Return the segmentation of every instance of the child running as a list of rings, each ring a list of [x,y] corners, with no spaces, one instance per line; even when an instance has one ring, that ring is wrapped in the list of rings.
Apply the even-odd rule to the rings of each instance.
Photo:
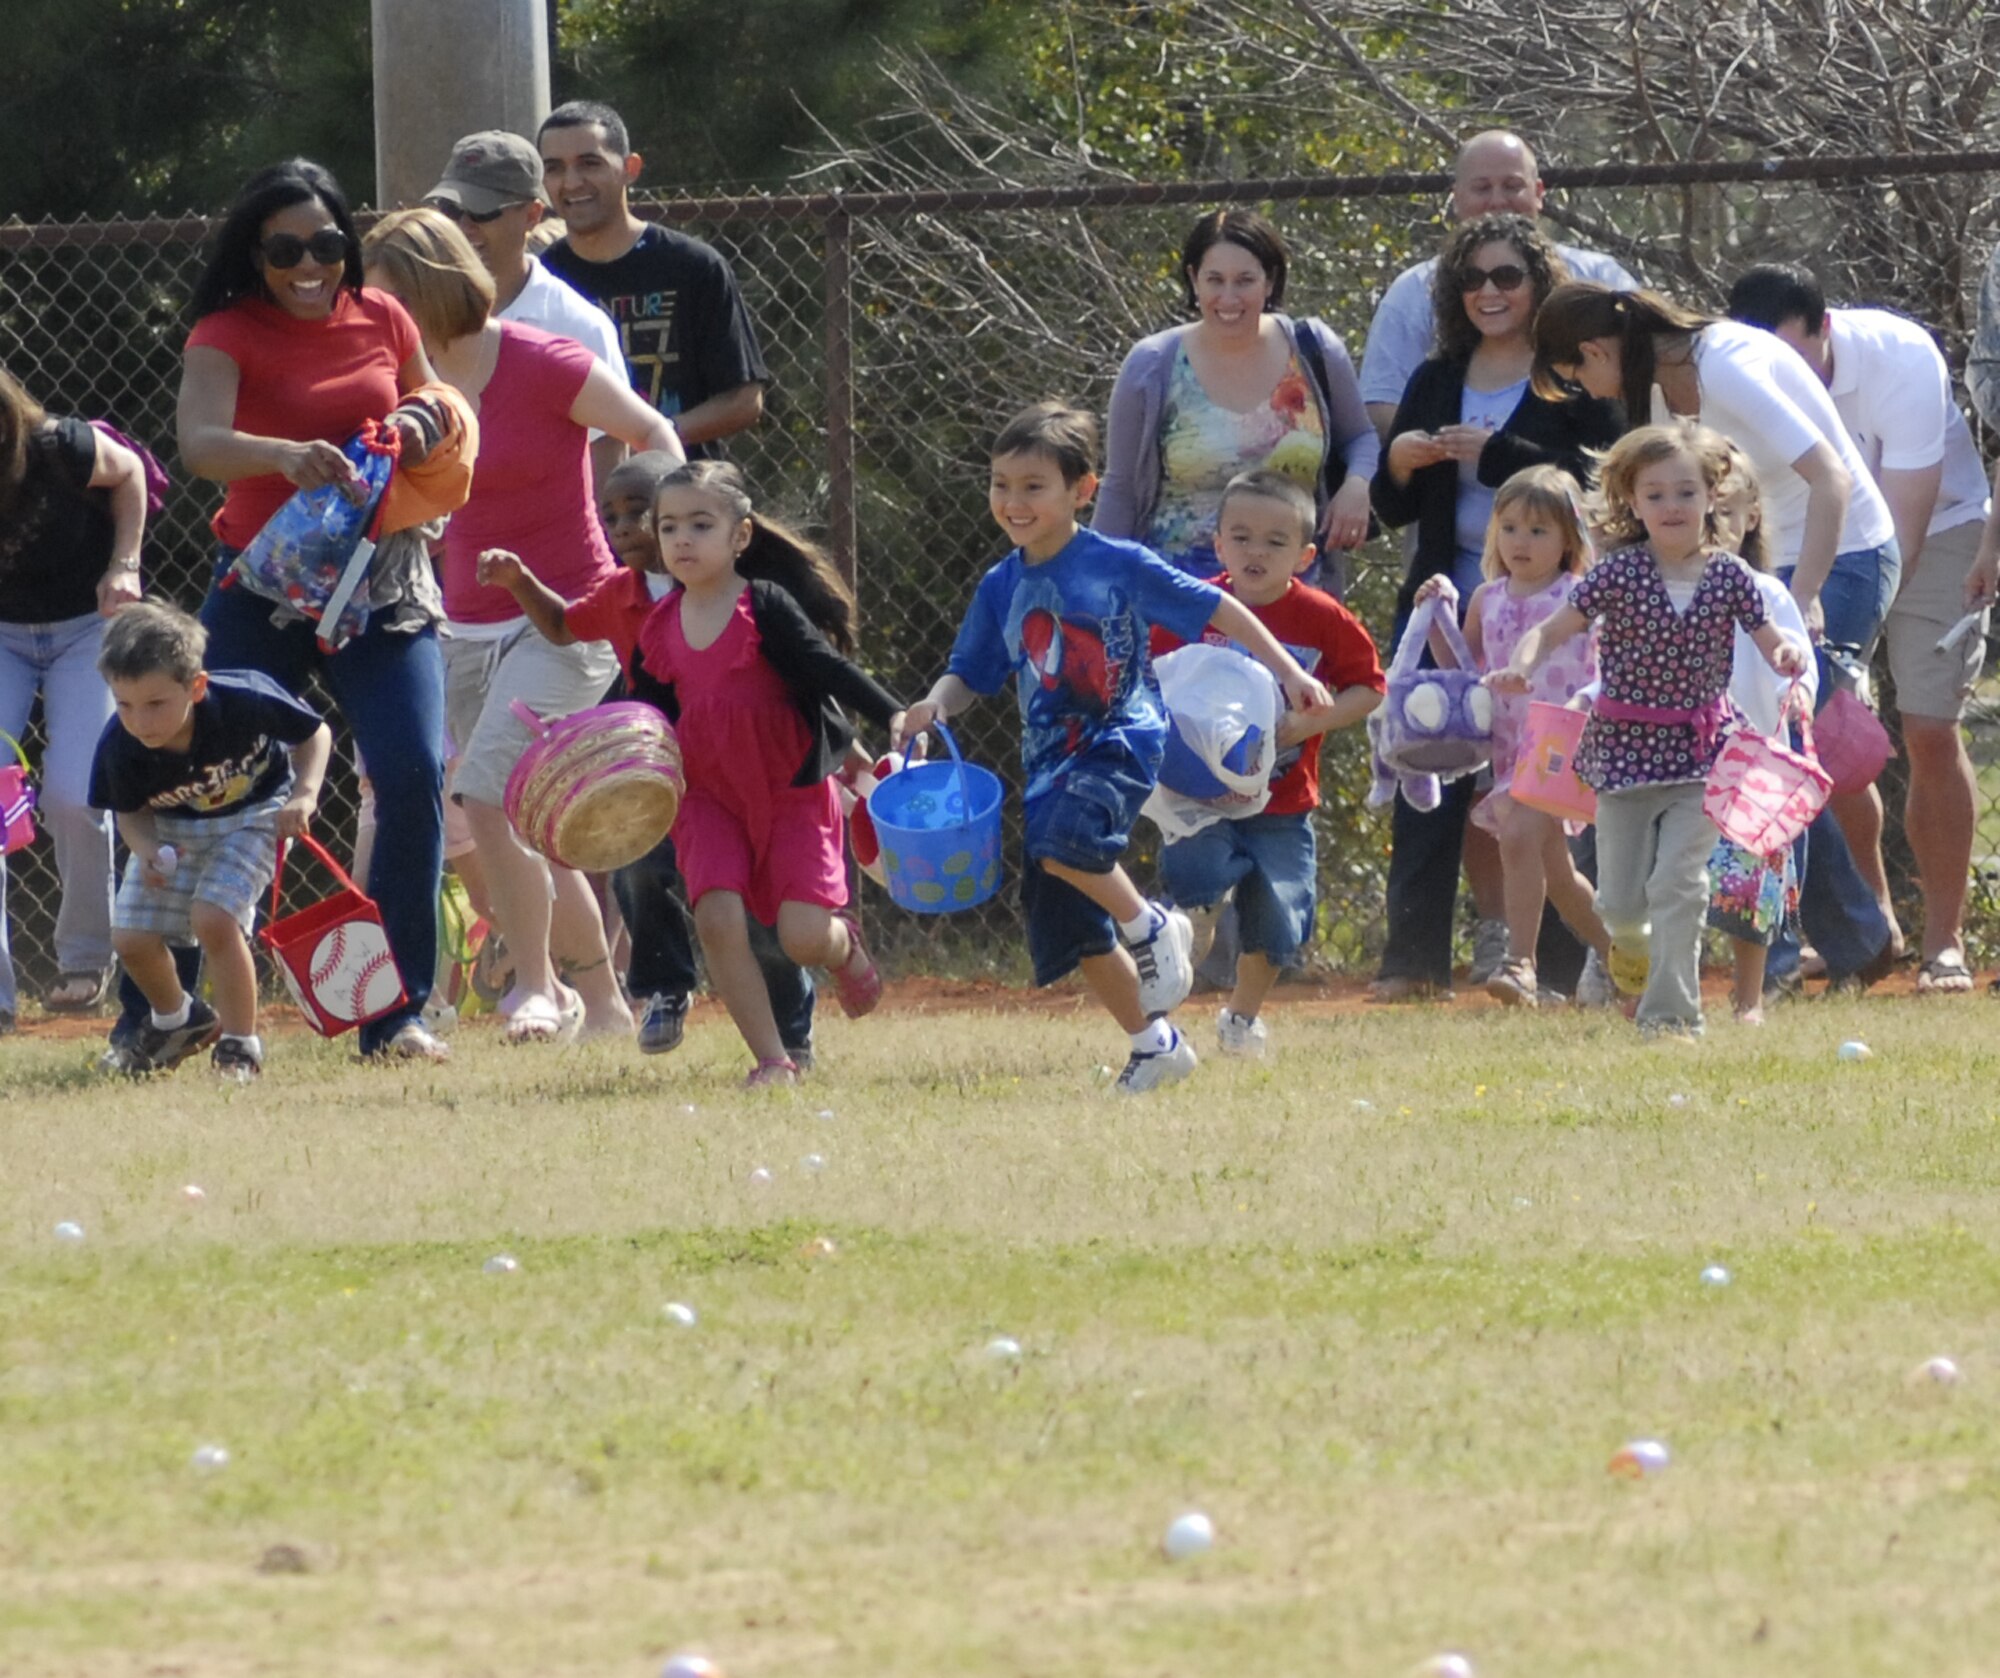
[[[610,547],[623,568],[583,598],[569,603],[533,576],[515,554],[489,549],[479,559],[478,580],[508,591],[537,630],[555,646],[599,638],[610,642],[629,681],[642,627],[655,606],[675,586],[662,558],[654,524],[654,501],[661,480],[681,463],[664,453],[652,451],[628,457],[606,477],[599,491],[599,511]],[[696,978],[696,933],[671,833],[646,855],[612,875],[612,885],[631,940],[625,988],[635,1003],[637,1045],[643,1054],[663,1054],[679,1047]],[[760,919],[750,922],[750,942],[766,983],[786,1058],[803,1070],[811,1065],[814,994],[809,976],[785,956],[775,932]]]
[[[1472,819],[1500,840],[1509,949],[1507,958],[1487,982],[1487,992],[1508,1006],[1536,1007],[1539,994],[1534,954],[1547,901],[1600,961],[1608,956],[1611,939],[1598,913],[1594,888],[1574,864],[1561,819],[1516,801],[1509,791],[1519,760],[1530,702],[1567,706],[1597,678],[1593,638],[1584,634],[1544,659],[1524,697],[1501,694],[1493,710],[1493,788],[1475,807]],[[1559,468],[1543,465],[1516,472],[1496,493],[1481,564],[1485,582],[1475,591],[1463,625],[1467,645],[1481,670],[1504,670],[1524,636],[1566,607],[1595,557],[1574,479]],[[1417,602],[1441,595],[1455,610],[1458,593],[1449,576],[1438,575],[1418,589]],[[1442,666],[1455,665],[1455,656],[1441,635],[1432,636],[1432,652]]]
[[[853,662],[855,600],[826,554],[786,527],[755,514],[739,469],[712,459],[691,463],[661,478],[653,506],[656,539],[669,576],[680,585],[645,618],[632,675],[633,695],[656,702],[676,725],[687,783],[674,832],[709,976],[757,1061],[746,1081],[751,1088],[794,1084],[801,1069],[786,1047],[749,934],[749,919],[775,925],[785,954],[800,966],[820,966],[832,973],[843,1012],[857,1018],[876,1007],[883,985],[847,906],[843,826],[833,776],[854,738],[834,702],[839,700],[896,735],[904,721],[901,705]]]
[[[169,1070],[213,1042],[212,1067],[219,1076],[244,1083],[262,1074],[255,969],[247,934],[275,873],[277,841],[302,836],[315,809],[331,746],[331,734],[319,715],[256,671],[205,671],[206,632],[197,620],[171,607],[146,601],[126,607],[106,626],[98,666],[113,691],[117,714],[98,741],[90,777],[90,805],[112,811],[131,854],[113,908],[113,947],[152,1011],[123,1058],[123,1069],[138,1074]],[[169,944],[191,939],[200,943],[217,1000],[214,1008],[184,991]]]
[[[1709,866],[1713,883],[1707,923],[1729,936],[1734,961],[1733,1012],[1738,1023],[1761,1026],[1764,978],[1769,948],[1796,913],[1799,879],[1793,846],[1763,857],[1719,836]],[[1772,575],[1760,488],[1753,464],[1733,441],[1721,439],[1726,469],[1716,502],[1717,542],[1749,564],[1769,615],[1787,637],[1809,652],[1811,644],[1806,624],[1790,591]],[[1796,681],[1775,676],[1741,629],[1736,633],[1730,697],[1749,726],[1770,737],[1783,735],[1790,714],[1810,713],[1817,694],[1817,669],[1811,660]]]
[[[1487,678],[1498,693],[1527,694],[1540,661],[1598,620],[1602,691],[1578,746],[1576,771],[1598,791],[1598,908],[1614,940],[1611,974],[1628,991],[1645,974],[1636,1020],[1645,1033],[1696,1036],[1702,1028],[1698,959],[1715,830],[1703,811],[1703,789],[1728,717],[1734,627],[1742,627],[1774,670],[1796,676],[1808,660],[1771,622],[1752,573],[1740,559],[1717,549],[1714,509],[1727,461],[1713,432],[1687,423],[1634,429],[1611,448],[1600,476],[1604,531],[1619,547],[1596,565],[1549,620],[1523,634],[1508,664]]]
[[[1155,624],[1191,641],[1212,624],[1273,672],[1294,708],[1314,714],[1332,707],[1332,698],[1241,602],[1182,573],[1137,543],[1101,537],[1076,521],[1096,490],[1097,425],[1093,416],[1059,402],[1044,400],[1010,419],[993,444],[989,484],[990,511],[1016,548],[983,575],[944,674],[908,715],[892,743],[916,735],[1016,677],[1023,732],[1025,851],[1022,899],[1035,982],[1049,986],[1080,965],[1093,994],[1129,1036],[1132,1050],[1116,1088],[1132,1095],[1187,1077],[1198,1061],[1193,1047],[1165,1018],[1190,991],[1192,930],[1186,916],[1143,898],[1121,865],[1132,823],[1154,785],[1168,727],[1149,651],[1149,632]]]
[[[1218,1044],[1224,1054],[1260,1057],[1269,1037],[1261,1010],[1283,969],[1293,963],[1315,928],[1317,857],[1312,815],[1319,805],[1320,744],[1327,733],[1362,722],[1380,703],[1386,683],[1374,642],[1345,606],[1299,579],[1316,557],[1314,502],[1295,480],[1277,471],[1259,468],[1231,479],[1219,503],[1216,547],[1227,591],[1253,614],[1306,670],[1319,678],[1334,695],[1331,707],[1309,711],[1287,710],[1279,720],[1270,801],[1257,815],[1218,822],[1162,848],[1161,873],[1176,905],[1197,919],[1194,959],[1200,958],[1221,902],[1230,897],[1236,906],[1241,944],[1234,989],[1217,1016]],[[1176,644],[1170,635],[1156,630],[1152,649],[1156,657]],[[1226,632],[1210,628],[1202,639],[1228,645]]]

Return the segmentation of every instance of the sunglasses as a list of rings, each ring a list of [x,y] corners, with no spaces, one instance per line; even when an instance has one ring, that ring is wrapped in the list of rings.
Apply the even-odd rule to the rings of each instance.
[[[1527,269],[1517,264],[1503,264],[1488,271],[1472,266],[1465,267],[1461,274],[1461,289],[1464,294],[1470,295],[1479,291],[1489,282],[1502,293],[1510,293],[1520,288],[1528,279]]]
[[[289,234],[274,235],[262,241],[258,248],[259,256],[266,267],[277,270],[294,269],[309,255],[316,264],[335,265],[343,261],[349,251],[349,241],[345,233],[336,228],[323,228],[305,240]]]
[[[428,201],[428,206],[454,222],[464,221],[483,226],[490,224],[511,209],[530,200],[525,200],[482,213],[474,213],[457,204],[441,200]]]

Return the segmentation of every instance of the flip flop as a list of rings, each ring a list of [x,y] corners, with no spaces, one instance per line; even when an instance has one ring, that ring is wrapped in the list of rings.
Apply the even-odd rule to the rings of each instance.
[[[553,1043],[563,1040],[565,1033],[565,1019],[563,1013],[551,999],[540,995],[532,995],[523,999],[514,1010],[506,1028],[505,1041],[510,1045],[534,1043]]]
[[[42,998],[44,1008],[55,1013],[80,1013],[94,1010],[102,1004],[109,988],[110,970],[77,970],[61,972],[55,985]]]
[[[1918,994],[1968,994],[1974,989],[1974,978],[1960,951],[1954,948],[1946,950],[1924,962],[1920,968],[1915,987]]]

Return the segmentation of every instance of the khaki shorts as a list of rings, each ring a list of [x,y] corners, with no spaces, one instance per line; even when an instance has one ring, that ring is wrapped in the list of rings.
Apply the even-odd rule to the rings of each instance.
[[[451,796],[502,807],[508,777],[532,740],[531,729],[511,713],[510,703],[518,699],[543,718],[559,718],[600,702],[617,672],[617,657],[609,643],[593,641],[555,647],[526,623],[500,639],[444,639],[446,717],[448,729],[460,748]]]
[[[1953,722],[1962,718],[1983,666],[1987,621],[1948,652],[1938,653],[1936,643],[1964,614],[1964,586],[1979,549],[1984,521],[1974,519],[1927,538],[1913,572],[1909,572],[1885,620],[1884,637],[1899,712],[1923,718]]]

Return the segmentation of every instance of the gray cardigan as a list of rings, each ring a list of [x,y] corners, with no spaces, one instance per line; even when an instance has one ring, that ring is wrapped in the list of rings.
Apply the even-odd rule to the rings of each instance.
[[[1091,526],[1102,535],[1142,540],[1158,499],[1161,482],[1160,437],[1161,419],[1181,338],[1192,327],[1180,325],[1142,339],[1125,358],[1110,400],[1106,440],[1106,463]],[[1378,464],[1381,443],[1363,405],[1350,356],[1338,336],[1320,320],[1310,319],[1297,324],[1320,349],[1330,390],[1323,394],[1310,366],[1304,370],[1321,415],[1323,433],[1344,462],[1349,475],[1371,480]],[[1284,315],[1273,316],[1296,341],[1294,323]],[[1319,513],[1324,515],[1324,495],[1315,494]]]

